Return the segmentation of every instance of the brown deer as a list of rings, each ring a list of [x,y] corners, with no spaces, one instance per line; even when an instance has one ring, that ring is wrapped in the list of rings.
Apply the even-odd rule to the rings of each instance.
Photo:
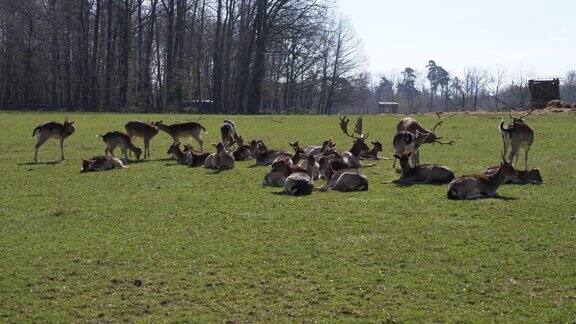
[[[283,160],[279,160],[274,162],[271,167],[271,171],[266,174],[263,180],[262,185],[264,187],[283,187],[286,179],[288,176],[295,172],[302,172],[306,173],[306,170],[292,164],[287,158]]]
[[[227,120],[224,120],[222,125],[220,128],[222,142],[225,143],[227,142],[230,143],[234,141],[238,141],[238,136],[236,130],[236,125],[234,121],[230,119],[225,119]]]
[[[519,176],[509,176],[506,180],[504,184],[520,184],[518,185],[532,184],[539,185],[543,183],[543,179],[541,175],[539,170],[535,169],[527,171],[520,170],[516,170],[518,175]],[[486,175],[492,175],[498,171],[498,167],[490,167],[482,173]]]
[[[365,144],[365,140],[368,138],[369,134],[363,134],[363,122],[361,117],[358,118],[352,135],[349,133],[348,128],[349,119],[345,116],[340,118],[340,128],[344,134],[351,138],[355,139],[354,143],[352,147],[349,151],[345,151],[341,153],[341,154],[348,165],[352,168],[356,168],[370,166],[374,166],[374,164],[370,164],[366,165],[360,161],[362,155],[366,155],[370,151],[369,147]]]
[[[171,136],[173,140],[173,143],[179,142],[181,138],[193,137],[200,146],[200,152],[203,152],[203,140],[201,134],[202,131],[207,132],[204,126],[198,123],[194,122],[181,123],[169,125],[164,124],[162,120],[157,122],[153,122],[153,125],[157,127]]]
[[[407,155],[399,156],[395,156],[400,162],[402,171],[401,176],[396,182],[404,185],[421,184],[443,184],[450,183],[455,177],[454,173],[444,166],[430,165],[420,165],[412,168],[409,163],[409,157],[411,153]]]
[[[503,141],[503,154],[508,157],[509,161],[517,166],[518,162],[520,148],[524,150],[525,171],[528,171],[528,162],[529,152],[534,140],[534,131],[523,119],[527,117],[534,112],[534,109],[530,110],[529,112],[518,118],[514,117],[509,108],[509,116],[514,120],[506,126],[503,120],[500,124],[500,129]]]
[[[399,122],[397,126],[397,134],[394,136],[393,143],[395,155],[402,156],[412,152],[411,156],[412,166],[418,166],[420,162],[419,159],[419,147],[423,144],[432,144],[437,143],[443,145],[453,145],[454,141],[445,142],[441,141],[442,137],[438,137],[435,132],[438,126],[442,125],[442,121],[437,123],[431,131],[423,127],[419,122],[412,118],[406,117]],[[393,164],[395,168],[396,159]]]
[[[307,171],[289,164],[288,160],[282,160],[274,163],[274,168],[277,172],[282,173],[285,177],[283,188],[283,192],[288,195],[297,196],[302,196],[311,194],[313,190],[314,186],[313,181],[310,176],[305,172]]]
[[[497,171],[491,175],[481,174],[477,174],[466,176],[457,177],[450,183],[447,195],[449,199],[459,199],[470,200],[474,199],[498,197],[497,189],[506,182],[509,177],[517,177],[518,175],[514,168],[509,162],[505,160],[503,155],[503,161]]]
[[[380,160],[381,158],[378,153],[383,151],[383,144],[378,141],[370,143],[374,146],[371,150],[367,152],[363,152],[360,154],[360,158],[365,159]]]
[[[180,150],[180,142],[174,143],[168,148],[167,154],[174,156],[179,164],[188,165],[192,167],[196,167],[204,165],[204,164],[210,153],[204,153],[198,154],[194,153],[191,146],[185,145],[184,151]]]
[[[323,142],[322,146],[309,146],[303,149],[305,154],[310,155],[318,155],[324,152],[328,149],[330,148],[334,148],[337,144],[333,142],[331,138]]]
[[[124,169],[128,167],[123,164],[121,160],[115,157],[111,156],[97,156],[87,160],[83,158],[82,164],[81,173],[90,172],[94,172],[105,171],[113,169]]]
[[[325,168],[325,172],[326,184],[319,190],[324,191],[330,191],[332,190],[342,192],[363,191],[367,191],[369,187],[367,178],[359,169],[349,168],[344,164],[337,160],[333,160],[328,162]]]
[[[252,155],[251,146],[249,145],[245,145],[244,142],[243,137],[238,134],[237,133],[236,140],[237,147],[235,151],[234,149],[233,155],[236,161],[244,161],[251,160],[253,159]]]
[[[216,153],[210,154],[206,159],[204,163],[204,168],[216,170],[221,171],[226,170],[230,170],[234,168],[234,163],[235,161],[233,155],[228,151],[228,147],[221,143],[214,145],[216,148]]]
[[[289,159],[294,156],[290,153],[282,151],[270,149],[265,149],[264,145],[261,141],[256,144],[256,148],[252,152],[257,166],[266,166],[270,165],[277,160],[282,159]]]
[[[128,158],[127,154],[128,150],[134,153],[137,159],[139,160],[142,153],[141,149],[135,146],[128,135],[118,131],[109,132],[104,135],[100,135],[102,139],[106,144],[105,155],[110,155],[114,156],[114,151],[117,146],[120,146],[121,150],[122,158],[126,161]]]
[[[64,140],[70,136],[75,132],[75,128],[74,121],[69,122],[67,117],[63,123],[53,122],[44,123],[36,127],[33,131],[32,137],[37,137],[37,142],[35,146],[34,161],[38,163],[38,152],[41,146],[45,143],[52,138],[59,139],[60,144],[61,156],[61,160],[65,160],[64,153]]]
[[[149,146],[150,142],[158,133],[158,128],[151,123],[147,123],[140,121],[131,121],[125,124],[126,133],[132,140],[135,137],[143,139],[144,145],[144,158],[150,158],[150,151]]]

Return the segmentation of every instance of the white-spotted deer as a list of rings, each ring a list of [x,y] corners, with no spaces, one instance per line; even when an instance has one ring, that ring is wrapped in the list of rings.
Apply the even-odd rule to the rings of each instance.
[[[64,123],[52,122],[45,123],[40,125],[36,127],[33,131],[32,137],[37,137],[37,142],[35,146],[34,161],[38,163],[38,152],[41,146],[49,140],[49,139],[54,138],[59,140],[61,153],[61,160],[65,160],[64,153],[64,140],[73,134],[75,131],[74,121],[69,122],[66,117]]]
[[[94,172],[105,171],[115,169],[123,169],[127,168],[120,159],[112,156],[98,156],[88,159],[83,159],[82,164],[81,173],[90,172]]]
[[[128,150],[134,153],[137,159],[139,160],[142,153],[142,150],[134,145],[131,139],[128,135],[118,131],[109,132],[104,135],[100,135],[105,144],[106,144],[105,155],[110,155],[114,156],[114,151],[117,146],[120,146],[122,157],[125,162],[128,158],[127,154]]]
[[[498,197],[497,189],[506,182],[509,177],[517,177],[518,175],[515,169],[509,162],[505,160],[503,155],[503,160],[500,166],[496,172],[490,175],[483,174],[479,174],[457,177],[450,183],[447,195],[449,199],[459,199],[470,200],[474,199]]]
[[[203,140],[201,135],[202,131],[207,132],[204,126],[198,123],[194,122],[181,123],[169,125],[165,124],[161,120],[157,122],[153,122],[153,125],[157,127],[171,136],[173,140],[173,143],[179,142],[183,138],[194,138],[200,146],[200,152],[203,152]]]
[[[399,156],[395,156],[396,159],[400,160],[401,170],[402,168],[401,177],[396,182],[404,185],[421,184],[446,184],[451,182],[455,177],[454,173],[444,166],[432,165],[427,165],[427,164],[411,167],[409,163],[409,157],[411,153],[407,155]]]
[[[505,126],[503,120],[500,124],[500,129],[503,141],[503,154],[508,157],[509,161],[517,166],[518,162],[520,148],[524,150],[525,171],[528,171],[528,162],[529,152],[534,140],[534,131],[523,119],[531,114],[535,110],[533,109],[526,114],[518,118],[514,117],[509,109],[509,116],[514,120]]]
[[[126,133],[133,141],[134,137],[143,138],[144,148],[144,158],[150,158],[150,151],[149,146],[150,142],[158,133],[158,128],[151,123],[147,123],[140,121],[131,121],[125,124]]]

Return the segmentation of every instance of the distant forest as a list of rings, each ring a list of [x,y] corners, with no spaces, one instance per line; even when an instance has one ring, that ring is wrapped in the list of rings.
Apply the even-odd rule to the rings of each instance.
[[[435,61],[424,62],[421,68],[405,68],[402,72],[379,76],[367,74],[361,44],[350,23],[342,17],[333,0],[24,0],[12,1],[2,0],[0,4],[0,108],[15,110],[55,110],[153,112],[190,112],[224,114],[292,113],[296,114],[377,113],[379,101],[399,101],[402,112],[412,112],[499,109],[503,103],[493,100],[494,96],[511,105],[522,106],[528,102],[528,73],[509,73],[504,69],[467,68],[461,75],[452,75]],[[563,100],[576,102],[576,71],[568,71],[561,81]],[[384,52],[381,57],[372,59],[386,60]]]

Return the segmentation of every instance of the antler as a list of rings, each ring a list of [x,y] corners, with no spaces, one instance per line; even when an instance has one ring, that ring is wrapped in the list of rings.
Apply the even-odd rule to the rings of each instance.
[[[364,135],[362,133],[363,124],[362,119],[361,117],[358,118],[355,127],[354,133],[355,133],[361,136],[359,137],[349,134],[348,129],[348,124],[350,120],[345,116],[340,118],[340,127],[344,134],[348,136],[349,137],[359,140],[364,140],[368,138],[368,134]]]
[[[535,110],[535,108],[532,108],[528,113],[518,118],[518,119],[522,119],[527,117],[532,114]]]
[[[440,138],[435,141],[433,142],[436,143],[443,145],[452,145],[456,142],[453,140],[448,141],[450,142],[441,142],[440,139]]]
[[[438,121],[434,127],[433,126],[432,133],[434,133],[437,127],[442,125],[443,123],[443,121],[439,121],[439,123]]]

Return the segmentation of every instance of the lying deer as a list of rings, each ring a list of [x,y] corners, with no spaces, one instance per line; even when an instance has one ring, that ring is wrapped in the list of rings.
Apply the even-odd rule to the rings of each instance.
[[[498,197],[497,189],[510,177],[518,177],[517,173],[511,164],[503,158],[503,161],[497,171],[491,175],[481,174],[477,174],[466,176],[457,177],[450,183],[447,195],[449,199],[462,199],[469,200],[483,198]]]
[[[528,160],[529,152],[534,140],[534,130],[522,119],[529,116],[535,110],[533,109],[526,114],[518,118],[512,116],[511,110],[509,110],[509,116],[514,120],[506,126],[503,120],[500,125],[503,142],[503,154],[508,157],[509,160],[512,164],[515,160],[515,165],[517,166],[520,148],[524,150],[525,170],[526,172],[528,169]]]
[[[511,176],[507,178],[504,184],[534,184],[539,185],[543,183],[543,179],[538,169],[533,169],[532,170],[526,171],[520,170],[516,170],[518,175],[517,177]],[[486,175],[492,175],[498,171],[498,167],[489,167],[486,171],[482,172]]]
[[[63,124],[56,122],[50,122],[42,124],[36,127],[33,131],[32,137],[37,137],[37,142],[35,146],[34,161],[38,163],[38,152],[41,146],[45,143],[51,138],[59,139],[60,144],[61,156],[61,160],[65,160],[64,153],[64,140],[73,134],[75,131],[74,121],[70,122],[66,118]]]
[[[303,170],[298,167],[294,167],[286,160],[283,160],[275,162],[275,168],[286,177],[283,186],[285,194],[295,196],[299,196],[308,195],[312,193],[314,186],[313,181],[309,175]]]
[[[158,133],[158,128],[152,124],[139,121],[131,121],[125,124],[126,134],[132,139],[135,137],[143,139],[144,145],[144,158],[150,157],[150,153],[149,146],[150,142]]]
[[[198,154],[194,153],[191,146],[186,145],[184,151],[180,150],[180,142],[174,143],[168,148],[167,154],[174,156],[179,164],[188,165],[192,167],[203,166],[210,153],[204,153]]]
[[[418,184],[443,184],[450,183],[455,177],[454,173],[444,166],[430,165],[420,165],[415,167],[411,167],[408,160],[411,153],[407,155],[399,156],[395,156],[396,159],[400,160],[401,169],[402,169],[401,177],[395,182],[407,185]]]
[[[173,143],[180,142],[180,138],[186,138],[191,137],[195,139],[200,146],[200,152],[203,152],[203,141],[201,135],[202,131],[206,132],[205,127],[199,123],[193,122],[182,123],[169,125],[164,124],[162,120],[153,123],[154,126],[170,135],[173,139]]]
[[[455,141],[443,142],[441,141],[442,137],[438,137],[435,132],[438,126],[442,125],[442,121],[437,123],[431,131],[425,128],[418,122],[414,118],[406,117],[399,122],[397,126],[397,134],[394,136],[393,143],[395,155],[402,156],[411,153],[412,166],[417,166],[420,164],[419,157],[419,147],[423,144],[432,144],[437,143],[443,145],[452,145]],[[394,162],[394,168],[395,166],[395,161]]]
[[[293,156],[292,154],[287,152],[276,150],[269,149],[265,149],[262,142],[258,142],[256,148],[253,152],[253,156],[256,162],[255,165],[260,166],[266,166],[270,165],[275,161],[279,159],[292,158]]]
[[[104,135],[100,135],[102,139],[106,144],[105,155],[110,155],[114,156],[114,151],[117,146],[120,146],[121,150],[122,158],[126,161],[128,158],[127,154],[128,150],[134,153],[137,159],[139,160],[142,153],[141,149],[135,146],[128,135],[118,131],[109,132]]]
[[[296,172],[306,173],[306,170],[294,165],[288,159],[276,161],[272,164],[271,171],[266,174],[263,180],[262,185],[264,187],[283,187],[286,179],[289,176],[293,173]]]
[[[337,144],[333,142],[331,138],[323,142],[322,146],[309,146],[303,149],[305,154],[310,155],[318,155],[324,152],[328,149],[330,148],[334,149],[336,145]]]
[[[356,169],[348,168],[338,161],[330,161],[327,165],[325,176],[327,181],[325,185],[319,190],[324,191],[330,191],[332,190],[341,192],[364,191],[368,191],[368,179],[360,170]]]
[[[234,158],[232,154],[228,150],[228,148],[221,143],[215,145],[216,149],[216,153],[210,154],[206,159],[204,163],[204,168],[216,170],[221,171],[226,170],[230,170],[234,168]]]
[[[374,164],[366,165],[360,161],[361,156],[367,154],[371,151],[367,145],[365,144],[365,140],[368,138],[369,134],[363,134],[363,122],[361,117],[358,118],[352,135],[349,133],[348,128],[349,119],[345,116],[340,118],[340,128],[344,134],[349,137],[354,139],[354,143],[352,147],[349,151],[345,151],[341,153],[344,159],[348,164],[352,168],[356,168],[368,166],[373,166]],[[333,155],[333,151],[328,150],[325,152],[329,152]]]
[[[370,143],[373,145],[373,148],[367,152],[361,152],[360,154],[360,158],[365,159],[381,160],[379,159],[381,159],[378,153],[383,151],[383,144],[378,141]]]
[[[94,172],[105,171],[113,169],[124,169],[128,167],[123,164],[121,160],[115,157],[111,156],[97,156],[87,160],[83,158],[81,173],[90,172]]]
[[[251,146],[249,145],[245,145],[244,142],[243,138],[239,135],[237,133],[236,140],[237,147],[235,151],[234,149],[233,155],[236,161],[244,161],[251,160],[253,159],[252,155]]]

